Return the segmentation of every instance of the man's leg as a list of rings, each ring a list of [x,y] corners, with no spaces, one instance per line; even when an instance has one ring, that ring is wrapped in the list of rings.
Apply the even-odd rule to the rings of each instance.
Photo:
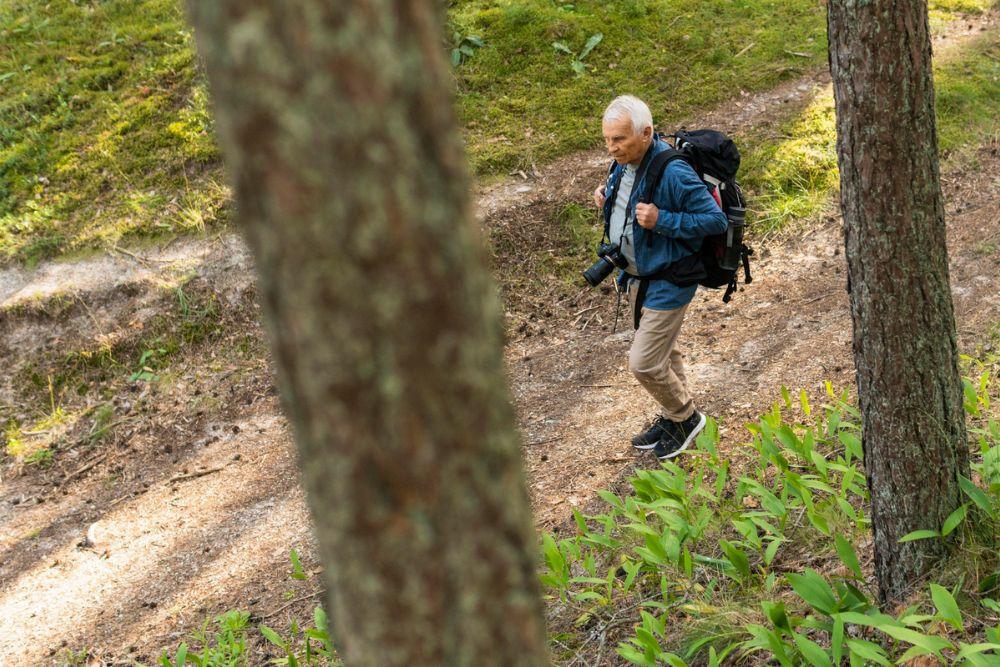
[[[681,354],[676,348],[677,339],[687,306],[676,309],[663,311],[643,308],[642,317],[629,354],[629,368],[640,383],[662,407],[663,416],[673,422],[681,422],[689,418],[694,411],[694,405],[686,386]]]
[[[686,392],[688,387],[683,359],[683,354],[680,349],[680,346],[675,342],[670,354],[670,365],[674,373],[685,390]]]
[[[681,352],[678,348],[677,339],[687,306],[675,310],[663,311],[643,309],[639,329],[636,333],[629,357],[629,367],[641,384],[661,405],[663,414],[647,432],[633,438],[633,446],[641,450],[651,450],[661,460],[671,459],[687,449],[705,425],[707,419],[695,409],[687,387]],[[635,292],[630,290],[630,304],[635,307]]]

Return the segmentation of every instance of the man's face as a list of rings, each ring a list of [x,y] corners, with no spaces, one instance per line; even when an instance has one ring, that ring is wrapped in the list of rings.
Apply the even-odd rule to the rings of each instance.
[[[636,134],[633,130],[630,118],[626,117],[605,122],[602,127],[608,153],[617,163],[622,165],[630,163],[638,164],[644,155],[650,143],[652,135],[652,128],[648,127],[640,134]]]

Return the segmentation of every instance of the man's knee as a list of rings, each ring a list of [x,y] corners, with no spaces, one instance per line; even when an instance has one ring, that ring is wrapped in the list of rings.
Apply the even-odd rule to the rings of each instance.
[[[639,354],[633,351],[629,356],[629,369],[636,378],[641,382],[645,380],[658,380],[663,372],[662,362],[647,355]]]

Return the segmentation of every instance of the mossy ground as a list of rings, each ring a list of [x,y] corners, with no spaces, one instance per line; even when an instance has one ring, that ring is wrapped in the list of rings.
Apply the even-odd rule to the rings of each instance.
[[[698,108],[712,106],[739,93],[764,89],[786,78],[821,66],[825,58],[824,7],[814,0],[793,0],[782,3],[752,0],[628,0],[621,2],[530,0],[476,0],[455,5],[450,14],[454,33],[479,35],[485,44],[456,69],[461,117],[466,126],[471,161],[478,171],[500,171],[544,161],[569,150],[590,147],[600,140],[599,116],[608,100],[616,94],[633,93],[647,100],[659,120],[675,119]],[[604,38],[583,61],[586,70],[580,75],[570,66],[575,58],[553,47],[557,41],[578,55],[591,35],[601,34]]]
[[[114,243],[131,235],[164,235],[201,230],[223,220],[227,198],[204,87],[197,65],[192,40],[176,0],[89,2],[14,0],[0,7],[0,234],[0,259],[32,260],[77,249]]]
[[[752,194],[755,233],[766,235],[784,228],[793,220],[805,224],[835,205],[832,196],[839,184],[836,150],[836,126],[832,91],[828,88],[817,96],[803,112],[787,120],[779,131],[782,140],[772,141],[748,133],[741,170],[743,186]],[[944,161],[973,160],[977,146],[998,141],[1000,133],[1000,33],[994,31],[985,33],[956,49],[948,52],[935,62],[937,127],[941,156]]]
[[[0,261],[27,261],[150,238],[201,232],[227,223],[231,202],[214,136],[208,96],[178,0],[53,0],[9,0],[0,12]],[[447,45],[466,49],[455,69],[458,107],[472,164],[479,175],[502,173],[598,143],[600,111],[610,96],[628,91],[646,98],[662,123],[801,73],[821,69],[826,57],[824,5],[817,0],[627,0],[610,4],[587,0],[455,0],[447,10]],[[819,107],[788,124],[789,140],[776,144],[750,136],[742,138],[751,147],[745,179],[764,204],[763,219],[774,226],[822,207],[834,175],[829,157],[831,123],[828,111]],[[968,127],[997,116],[995,62],[987,59],[947,70],[952,86],[942,85],[942,124],[942,145],[969,137]],[[960,14],[982,12],[991,0],[934,0],[931,21],[940,25]],[[604,37],[586,57],[577,59],[588,39],[599,33]],[[552,47],[557,41],[574,55]]]

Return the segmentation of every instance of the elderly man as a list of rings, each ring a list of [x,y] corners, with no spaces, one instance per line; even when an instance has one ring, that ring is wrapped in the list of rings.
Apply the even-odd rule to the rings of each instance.
[[[641,384],[661,406],[661,412],[647,431],[631,439],[636,450],[652,450],[659,460],[671,459],[688,448],[705,425],[706,417],[696,409],[688,389],[677,339],[686,310],[698,286],[675,276],[691,273],[692,263],[697,264],[696,255],[705,236],[724,232],[728,220],[699,177],[684,160],[669,161],[649,203],[638,202],[646,187],[646,170],[654,155],[673,148],[654,132],[649,106],[636,97],[625,95],[612,100],[603,115],[603,133],[609,155],[614,159],[606,183],[594,191],[595,204],[603,208],[606,238],[618,245],[627,262],[618,279],[619,288],[627,290],[637,327],[629,355],[629,368]]]

